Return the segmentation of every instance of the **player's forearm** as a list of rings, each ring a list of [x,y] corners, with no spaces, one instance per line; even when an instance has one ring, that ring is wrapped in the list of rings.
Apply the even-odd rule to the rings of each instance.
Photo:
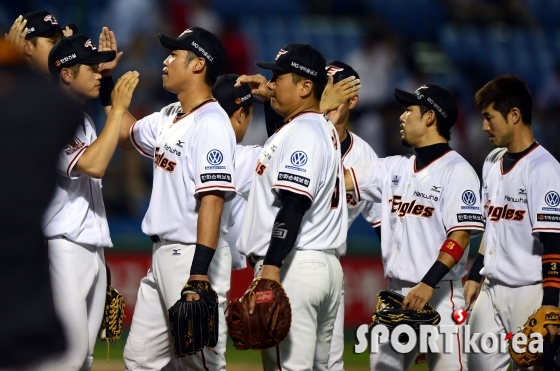
[[[128,110],[127,110],[124,115],[119,138],[119,147],[126,150],[130,150],[135,149],[133,145],[130,138],[131,133],[130,130],[132,126],[137,120],[132,116]]]
[[[85,151],[76,164],[75,170],[81,173],[89,176],[93,178],[102,178],[113,156],[117,146],[124,111],[120,110],[112,110],[107,120],[104,128],[99,136]]]
[[[201,244],[210,248],[215,249],[217,245],[220,234],[220,223],[224,202],[224,197],[225,195],[223,191],[210,191],[204,193],[201,197],[201,202],[198,215],[197,226],[197,244]]]
[[[422,279],[421,281],[431,287],[434,288],[461,259],[467,246],[468,246],[470,239],[470,231],[456,231],[451,233],[446,241],[442,244],[438,258]]]

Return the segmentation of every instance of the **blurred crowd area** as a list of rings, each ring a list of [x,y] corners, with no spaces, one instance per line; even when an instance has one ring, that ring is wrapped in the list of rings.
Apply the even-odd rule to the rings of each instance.
[[[35,10],[47,10],[53,13],[61,24],[74,23],[96,43],[103,25],[116,32],[119,48],[124,54],[115,77],[129,70],[140,71],[140,84],[134,94],[131,111],[136,118],[141,118],[176,100],[175,96],[161,88],[162,63],[168,53],[159,43],[158,32],[176,36],[190,26],[201,26],[219,35],[227,51],[228,63],[225,73],[249,74],[266,72],[256,68],[254,60],[272,61],[282,46],[289,42],[309,43],[321,51],[327,60],[340,60],[354,67],[361,79],[360,101],[351,118],[351,129],[371,144],[379,157],[410,152],[400,144],[399,117],[403,110],[394,100],[393,91],[395,87],[411,91],[428,82],[440,84],[453,92],[459,103],[460,117],[452,132],[451,146],[464,156],[480,175],[484,158],[492,148],[486,135],[481,129],[482,117],[473,104],[473,93],[498,74],[515,73],[526,80],[533,93],[535,104],[533,127],[536,139],[560,159],[559,132],[560,92],[560,0],[230,0],[22,0],[16,1],[0,0],[0,27],[7,32],[16,16]],[[152,163],[135,152],[118,151],[104,179],[105,202],[113,235],[130,224],[138,226],[150,197]],[[253,123],[244,144],[262,143],[266,138],[263,114],[257,106]],[[100,102],[89,102],[86,108],[100,129],[104,121]]]

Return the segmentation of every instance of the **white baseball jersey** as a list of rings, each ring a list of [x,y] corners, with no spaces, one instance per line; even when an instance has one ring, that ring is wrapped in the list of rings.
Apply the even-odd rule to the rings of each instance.
[[[382,258],[386,277],[415,283],[419,282],[437,259],[441,246],[451,232],[458,230],[468,230],[472,232],[481,232],[484,228],[479,199],[479,181],[475,172],[468,162],[455,151],[450,150],[420,171],[416,171],[416,156],[393,156],[376,160],[350,169],[358,200],[363,199],[382,203]],[[445,280],[458,280],[466,274],[464,267],[469,250],[443,279]]]
[[[348,210],[348,229],[355,220],[361,214],[374,227],[380,226],[381,220],[381,204],[362,200],[358,202],[354,191],[346,190],[346,199]],[[343,168],[347,169],[353,166],[372,161],[377,159],[378,157],[370,145],[354,133],[347,131],[350,138],[350,145],[346,153],[342,155]],[[337,255],[342,256],[346,254],[347,246],[345,241],[337,250]]]
[[[304,215],[294,249],[305,250],[319,250],[336,249],[345,241],[347,232],[347,209],[341,201],[341,196],[345,194],[344,183],[341,179],[342,171],[340,152],[340,143],[334,126],[320,114],[312,112],[304,112],[286,124],[267,140],[258,158],[244,218],[239,246],[239,251],[245,255],[265,256],[269,245],[275,219],[281,205],[277,193],[283,189],[309,197],[312,202],[310,209]],[[280,235],[286,231],[281,226],[274,226],[274,233]]]
[[[262,145],[252,146],[248,146],[236,145],[235,169],[236,189],[236,196],[231,202],[231,209],[228,229],[228,233],[223,237],[227,242],[231,250],[232,260],[232,269],[237,270],[246,268],[246,258],[238,252],[237,245],[241,230],[242,224],[252,180],[254,170],[256,166],[259,153],[262,149]]]
[[[154,175],[152,193],[149,206],[142,224],[142,231],[148,235],[157,235],[164,239],[189,244],[196,243],[196,228],[200,203],[197,196],[199,192],[218,190],[225,191],[227,201],[235,196],[234,175],[235,136],[227,114],[214,99],[203,104],[187,114],[176,116],[181,108],[180,103],[171,104],[163,109],[136,122],[131,128],[131,141],[141,154],[154,159]],[[231,203],[225,202],[222,214],[221,233],[226,234]]]
[[[504,173],[502,169],[502,159],[508,149],[502,148],[496,149],[487,156],[483,169],[483,193],[484,215],[486,222],[484,241],[484,267],[481,274],[510,286],[520,286],[529,285],[542,281],[542,245],[538,238],[539,232],[560,232],[560,164],[548,151],[538,144],[534,149],[518,160],[510,170]]]
[[[101,179],[96,179],[75,171],[74,167],[84,152],[97,138],[95,127],[91,118],[84,112],[84,123],[77,130],[74,136],[61,152],[57,166],[58,176],[53,198],[43,217],[43,226],[45,237],[49,239],[57,237],[64,237],[74,242],[102,247],[112,247],[102,194],[102,184]]]

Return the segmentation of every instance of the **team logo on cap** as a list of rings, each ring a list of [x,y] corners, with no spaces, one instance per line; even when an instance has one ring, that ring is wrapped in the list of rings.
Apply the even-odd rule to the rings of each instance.
[[[61,64],[60,60],[58,60],[55,62],[55,66],[59,67]]]
[[[558,193],[554,191],[549,191],[545,196],[545,201],[547,205],[551,207],[555,207],[559,205],[560,203],[560,197]]]
[[[287,53],[287,51],[283,49],[279,49],[281,50],[277,53],[277,55],[275,59],[276,60],[282,55]]]
[[[187,33],[191,33],[193,31],[189,29],[186,29],[186,30],[182,32],[179,36],[180,37]]]
[[[51,22],[51,24],[58,24],[57,20],[56,19],[53,15],[47,15],[44,19],[45,23],[47,21]]]
[[[93,51],[97,49],[93,43],[92,43],[91,39],[89,39],[85,42],[84,46],[87,47],[91,47]]]
[[[335,74],[344,70],[344,68],[333,66],[331,65],[326,67],[327,73],[327,75],[332,76],[336,75]]]

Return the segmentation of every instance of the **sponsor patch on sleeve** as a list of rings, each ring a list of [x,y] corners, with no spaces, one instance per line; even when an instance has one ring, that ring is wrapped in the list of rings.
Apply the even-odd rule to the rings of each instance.
[[[479,214],[475,214],[461,213],[462,214],[457,214],[457,220],[459,223],[468,222],[475,222],[484,223],[483,216]]]
[[[231,174],[225,173],[214,173],[208,174],[201,174],[200,176],[202,184],[203,183],[214,181],[217,181],[231,183]]]
[[[279,172],[278,176],[278,180],[281,181],[287,181],[295,183],[303,186],[308,187],[310,183],[310,179],[301,176],[283,172]]]
[[[538,213],[537,216],[537,220],[543,222],[553,222],[560,223],[560,215],[556,214],[544,214]]]

